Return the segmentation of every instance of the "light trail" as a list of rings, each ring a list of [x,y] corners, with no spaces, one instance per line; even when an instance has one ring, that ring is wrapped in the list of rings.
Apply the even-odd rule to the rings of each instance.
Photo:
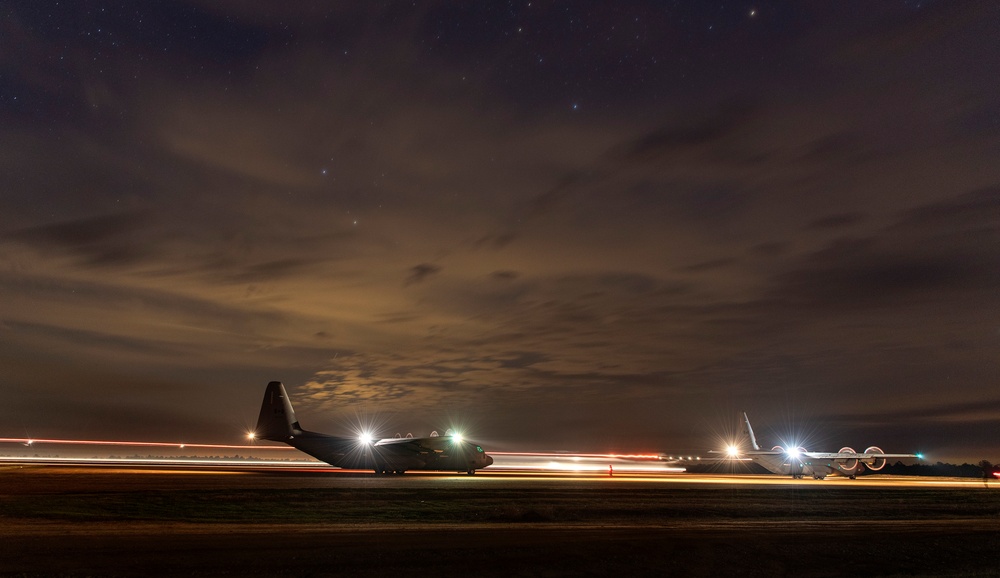
[[[605,473],[609,475],[616,473],[678,473],[686,471],[684,467],[671,467],[659,455],[641,454],[577,454],[554,452],[488,452],[495,459],[489,470],[579,473]]]
[[[119,441],[109,440],[77,440],[55,439],[19,438],[0,438],[0,443],[16,443],[27,446],[38,444],[81,445],[102,446],[158,447],[167,447],[183,449],[191,448],[200,449],[233,449],[256,450],[295,450],[290,446],[285,445],[279,446],[251,445],[217,444],[174,442]]]
[[[523,456],[540,457],[563,458],[586,458],[609,459],[653,460],[662,460],[665,456],[658,454],[609,454],[587,453],[544,452],[506,452],[488,451],[487,453],[492,456]]]
[[[558,473],[596,473],[607,475],[613,472],[613,475],[629,473],[681,473],[686,472],[686,468],[676,467],[630,466],[620,464],[616,467],[610,468],[604,465],[582,465],[550,463],[541,465],[523,464],[505,464],[498,465],[494,462],[487,471],[500,471],[521,472],[528,471]]]
[[[238,459],[217,459],[177,458],[82,458],[60,457],[5,457],[0,458],[1,463],[59,463],[87,465],[92,464],[129,465],[193,465],[216,466],[230,466],[305,467],[314,468],[319,465],[325,466],[324,462],[312,461],[258,460]]]
[[[660,454],[634,453],[593,453],[488,451],[494,458],[493,471],[553,472],[566,474],[633,473],[680,473],[686,470],[682,467],[673,467],[669,465],[701,458],[664,456]],[[226,444],[148,441],[57,439],[47,438],[11,438],[0,438],[0,443],[13,443],[28,447],[39,445],[66,446],[161,448],[203,450],[231,450],[251,453],[276,450],[285,451],[297,451],[293,447],[286,445]],[[231,458],[214,462],[206,458],[188,460],[164,456],[141,458],[89,458],[79,457],[73,458],[41,457],[19,458],[25,461],[79,463],[85,463],[94,459],[94,463],[137,464],[151,463],[180,465],[191,464],[230,466],[255,466],[308,465],[314,467],[324,463],[317,461],[271,461],[248,458]]]

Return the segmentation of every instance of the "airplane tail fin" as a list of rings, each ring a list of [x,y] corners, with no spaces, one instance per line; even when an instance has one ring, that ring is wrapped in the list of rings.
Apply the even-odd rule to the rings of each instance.
[[[754,450],[761,450],[757,442],[748,418],[746,413],[744,411],[743,416],[743,423],[745,432],[748,436],[750,440],[752,446]]]
[[[284,442],[302,433],[287,394],[282,383],[278,381],[273,381],[268,384],[264,396],[256,428],[254,433],[257,438]]]

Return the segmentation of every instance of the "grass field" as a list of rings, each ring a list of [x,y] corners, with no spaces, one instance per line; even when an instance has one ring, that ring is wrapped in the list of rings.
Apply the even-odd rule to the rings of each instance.
[[[992,520],[1000,523],[1000,492],[979,490],[908,490],[859,489],[846,494],[839,490],[758,488],[737,490],[697,489],[550,489],[521,488],[498,491],[474,488],[426,488],[416,493],[410,488],[330,489],[222,490],[156,490],[42,495],[24,499],[9,495],[0,497],[0,517],[6,520],[42,520],[81,523],[108,521],[298,524],[336,523],[353,524],[445,524],[522,522],[547,523],[652,525],[687,520],[823,521],[880,520]]]

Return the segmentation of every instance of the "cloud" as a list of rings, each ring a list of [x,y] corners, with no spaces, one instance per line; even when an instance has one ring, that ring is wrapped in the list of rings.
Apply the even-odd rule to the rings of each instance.
[[[810,229],[834,229],[847,228],[864,220],[864,215],[856,212],[852,213],[846,213],[831,215],[814,220],[806,226]]]
[[[411,268],[411,273],[404,283],[404,287],[416,283],[420,283],[430,276],[438,273],[442,270],[439,266],[427,263],[422,263]]]
[[[927,235],[945,233],[949,234],[981,231],[992,232],[1000,231],[1000,186],[993,186],[944,199],[911,209],[905,213],[896,226],[897,230],[913,229]]]
[[[492,278],[499,281],[508,281],[517,279],[518,275],[517,271],[502,270],[500,271],[494,271],[491,275]]]
[[[139,262],[153,254],[152,249],[142,246],[142,227],[148,223],[148,215],[140,213],[120,213],[78,219],[51,224],[30,227],[2,235],[0,239],[28,244],[42,249],[72,254],[82,257],[85,265],[98,267],[130,265]]]
[[[759,113],[758,107],[747,102],[731,102],[723,104],[705,118],[690,124],[671,124],[642,135],[616,148],[609,156],[630,162],[647,162],[668,158],[673,155],[689,154],[693,150],[698,150],[717,147],[758,117]]]

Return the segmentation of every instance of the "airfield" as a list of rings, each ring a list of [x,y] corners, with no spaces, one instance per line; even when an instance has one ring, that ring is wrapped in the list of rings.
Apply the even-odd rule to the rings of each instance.
[[[323,468],[283,468],[157,465],[105,465],[0,463],[0,576],[297,576],[470,574],[479,576],[658,575],[715,576],[837,576],[858,571],[877,576],[995,576],[1000,574],[1000,483],[969,479],[868,476],[858,479],[794,480],[777,476],[703,475],[670,472],[614,474],[553,472],[481,471],[475,475],[410,472],[398,477]]]

